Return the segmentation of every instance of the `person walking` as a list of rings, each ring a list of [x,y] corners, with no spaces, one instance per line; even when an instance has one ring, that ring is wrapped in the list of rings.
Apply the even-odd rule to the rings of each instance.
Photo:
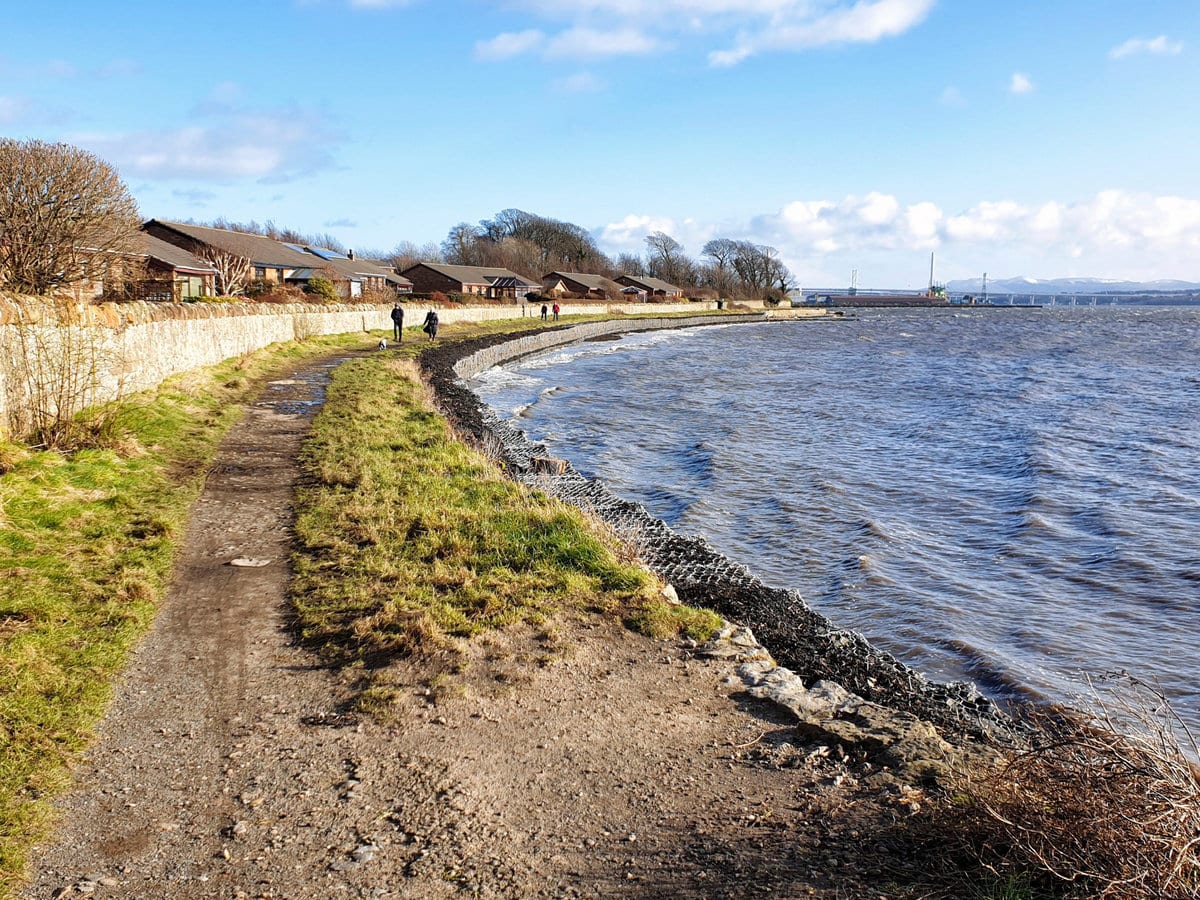
[[[544,302],[541,306],[541,320],[545,322],[548,318],[548,307]]]
[[[553,318],[554,322],[559,320],[560,306],[556,301],[552,306]]]
[[[427,314],[424,321],[423,329],[429,336],[431,342],[436,339],[439,323],[438,316],[435,309],[430,309]]]
[[[404,315],[404,310],[397,302],[391,311],[390,315],[394,328],[394,338],[397,343],[402,342],[402,334]]]

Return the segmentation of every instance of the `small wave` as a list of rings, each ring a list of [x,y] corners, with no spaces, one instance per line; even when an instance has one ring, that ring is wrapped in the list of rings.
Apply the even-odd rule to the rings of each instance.
[[[879,538],[890,541],[891,537],[887,530],[877,520],[861,520],[855,525],[855,530],[860,534]]]
[[[473,389],[477,392],[485,395],[515,388],[536,386],[541,383],[540,379],[517,371],[496,366],[476,375],[471,381]]]
[[[951,654],[960,661],[964,674],[982,688],[989,695],[1008,702],[1030,701],[1041,702],[1047,698],[1045,694],[1029,685],[1026,681],[994,659],[983,649],[964,640],[949,638],[930,641],[932,645],[938,647]]]

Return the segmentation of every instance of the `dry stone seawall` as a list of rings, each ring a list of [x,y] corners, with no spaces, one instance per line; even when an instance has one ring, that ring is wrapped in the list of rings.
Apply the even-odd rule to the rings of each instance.
[[[390,306],[367,304],[318,305],[308,304],[260,304],[245,302],[182,304],[140,302],[92,304],[33,297],[0,296],[0,435],[21,435],[34,405],[68,408],[68,412],[155,387],[172,375],[235,358],[273,344],[320,335],[375,331],[391,335]],[[534,316],[534,307],[511,304],[438,309],[441,323],[489,321]],[[610,306],[570,305],[563,312],[645,312],[645,304]],[[419,325],[430,306],[422,302],[405,302],[406,326]],[[699,304],[654,305],[656,311],[694,310]]]

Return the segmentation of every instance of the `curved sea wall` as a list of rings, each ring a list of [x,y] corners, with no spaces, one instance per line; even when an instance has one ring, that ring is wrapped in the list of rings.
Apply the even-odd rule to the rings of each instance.
[[[649,568],[674,587],[682,603],[710,608],[732,620],[750,627],[779,663],[797,673],[809,686],[820,680],[834,681],[868,701],[912,714],[954,732],[976,736],[1009,733],[1012,721],[970,683],[943,684],[931,681],[887,653],[872,647],[859,633],[842,630],[806,604],[798,592],[773,588],[763,583],[748,568],[715,551],[703,538],[680,535],[640,505],[620,498],[599,481],[584,477],[566,461],[550,459],[545,445],[532,441],[512,423],[501,419],[471,392],[464,380],[492,367],[535,352],[571,343],[634,331],[765,321],[762,315],[713,316],[592,323],[506,339],[502,336],[430,349],[422,356],[422,366],[447,414],[459,429],[502,460],[516,480],[583,509],[612,527],[621,539],[632,545]]]

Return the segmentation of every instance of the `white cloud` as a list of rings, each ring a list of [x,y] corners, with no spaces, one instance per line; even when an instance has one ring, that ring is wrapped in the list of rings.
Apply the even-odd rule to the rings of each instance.
[[[120,134],[82,134],[71,136],[71,142],[86,147],[116,165],[125,178],[137,177],[155,180],[193,179],[204,181],[224,181],[256,179],[266,182],[288,180],[329,167],[332,163],[331,148],[334,139],[323,123],[300,111],[273,115],[249,114],[229,117],[207,125],[194,125],[171,130],[146,131]]]
[[[55,78],[70,79],[75,77],[79,74],[79,70],[72,64],[65,60],[59,59],[55,59],[45,63],[45,73],[50,77]]]
[[[488,40],[477,42],[474,49],[475,59],[493,61],[504,60],[530,52],[543,46],[547,37],[541,30],[531,29],[526,31],[502,33]]]
[[[134,77],[142,73],[142,67],[138,62],[128,59],[117,59],[105,64],[98,69],[96,75],[101,78],[121,78]]]
[[[597,232],[599,243],[612,252],[644,252],[643,236],[658,229],[673,235],[697,256],[706,239],[721,235],[775,246],[794,273],[806,284],[828,286],[841,283],[852,268],[860,268],[868,285],[903,288],[906,278],[919,287],[927,273],[928,252],[935,249],[946,277],[958,277],[985,270],[1042,277],[1081,274],[1103,277],[1147,279],[1172,275],[1200,281],[1200,198],[1161,196],[1109,189],[1078,201],[1049,200],[1029,205],[1010,200],[986,200],[950,214],[932,200],[907,204],[881,191],[839,199],[797,199],[776,212],[755,216],[741,223],[716,225],[634,214]]]
[[[788,3],[789,9],[774,14],[761,30],[741,32],[733,49],[710,52],[709,61],[713,66],[730,66],[760,52],[798,50],[833,44],[852,43],[875,43],[885,38],[898,36],[922,22],[933,8],[936,0],[859,0],[851,6],[840,5],[817,16],[811,3]]]
[[[670,218],[631,214],[618,222],[609,224],[600,229],[598,239],[604,246],[610,248],[615,252],[625,252],[640,253],[645,249],[644,238],[652,232],[659,231],[674,235],[676,228],[674,221]]]
[[[959,89],[952,86],[948,86],[942,92],[938,101],[943,105],[949,107],[965,107],[967,104],[966,100]]]
[[[604,30],[580,26],[567,29],[551,37],[537,29],[499,34],[493,38],[475,43],[474,53],[476,60],[499,61],[530,53],[540,53],[544,58],[552,60],[607,57],[611,56],[647,54],[659,48],[659,41],[633,28]]]
[[[506,33],[476,44],[476,56],[481,59],[501,59],[541,49],[550,60],[578,54],[595,57],[647,53],[675,46],[681,38],[728,44],[708,52],[710,65],[731,66],[759,53],[797,51],[830,44],[872,43],[907,32],[926,18],[938,0],[512,0],[543,20],[566,23],[559,31],[549,28],[535,41],[531,32]],[[514,40],[525,35],[525,42]]]
[[[201,115],[218,115],[235,112],[243,98],[243,89],[238,83],[231,81],[224,81],[214,85],[207,95],[196,107],[196,112]]]
[[[1014,72],[1011,78],[1009,89],[1012,94],[1026,94],[1035,91],[1035,86],[1029,76],[1020,72]]]
[[[1140,54],[1161,55],[1179,55],[1183,50],[1183,42],[1169,40],[1165,34],[1152,39],[1145,39],[1133,38],[1110,50],[1109,56],[1114,59],[1120,59]]]
[[[579,72],[558,80],[554,82],[554,88],[561,93],[570,94],[581,94],[601,92],[606,89],[607,85],[590,72]]]
[[[0,96],[0,125],[5,125],[13,123],[23,116],[28,107],[28,102],[18,97],[6,96]]]
[[[590,58],[623,55],[642,55],[656,50],[659,46],[658,41],[632,28],[607,31],[584,27],[576,27],[567,30],[554,37],[546,47],[545,57],[552,59],[585,57]]]

